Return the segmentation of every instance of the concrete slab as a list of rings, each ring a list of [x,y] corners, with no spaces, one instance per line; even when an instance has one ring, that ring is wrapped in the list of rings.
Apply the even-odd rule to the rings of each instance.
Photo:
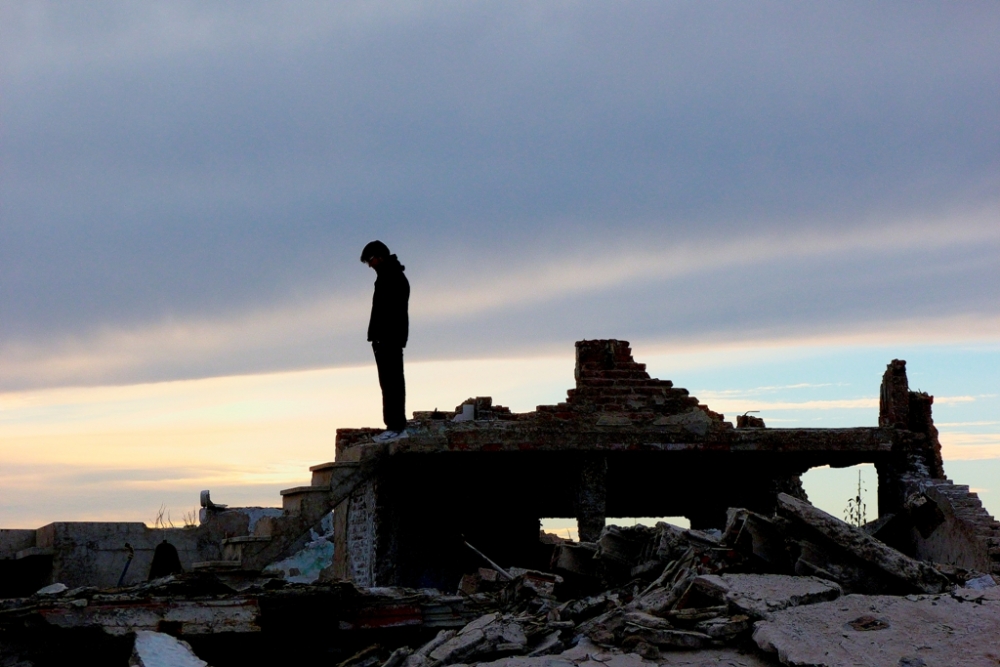
[[[138,631],[136,635],[132,658],[129,664],[138,667],[207,667],[207,663],[196,656],[188,643],[182,641],[163,633],[147,631]]]
[[[725,647],[681,652],[664,652],[655,660],[647,660],[636,654],[607,649],[595,645],[584,638],[577,646],[557,655],[534,657],[512,657],[485,663],[477,663],[481,667],[653,667],[659,665],[665,667],[776,667],[780,663],[765,656],[741,652],[737,649]]]
[[[893,582],[892,590],[881,589],[882,592],[901,593],[940,593],[948,590],[951,584],[945,576],[931,565],[909,557],[868,535],[862,530],[834,517],[804,501],[783,493],[777,496],[777,513],[792,522],[794,528],[803,532],[811,539],[816,536],[821,547],[809,557],[817,557],[825,561],[813,564],[823,569],[832,570],[837,569],[826,563],[828,557],[831,564],[848,564],[851,558],[878,573],[878,578]],[[879,592],[879,589],[861,588],[866,592]],[[850,591],[852,582],[843,582]],[[800,563],[806,558],[807,554],[802,555]]]
[[[783,664],[818,666],[863,665],[874,667],[953,665],[960,664],[964,667],[997,666],[1000,660],[1000,601],[986,596],[973,603],[950,595],[919,596],[913,595],[904,597],[849,595],[833,601],[774,612],[769,619],[756,624],[753,639],[765,651],[775,653]]]
[[[692,586],[723,599],[738,611],[758,620],[768,618],[773,612],[792,607],[834,600],[842,595],[841,587],[835,583],[815,577],[806,577],[772,574],[724,574],[720,575],[703,575],[696,578]]]

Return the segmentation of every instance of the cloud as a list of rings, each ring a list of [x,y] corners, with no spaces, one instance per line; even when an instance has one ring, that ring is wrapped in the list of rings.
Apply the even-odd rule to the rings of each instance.
[[[750,398],[737,399],[733,398],[714,398],[710,392],[698,397],[713,409],[728,412],[744,412],[748,409],[763,411],[787,411],[849,409],[878,409],[879,403],[877,398],[816,400],[810,401],[761,401]],[[747,408],[750,404],[753,408]]]
[[[934,396],[934,402],[938,404],[949,404],[973,402],[977,399],[972,396],[946,396],[940,397]]]
[[[782,390],[795,389],[807,389],[822,388],[834,386],[847,386],[842,383],[797,383],[786,385],[765,386],[746,389],[716,390],[708,392],[713,396],[720,398],[728,397],[732,396],[737,397],[744,397],[766,393],[771,393]]]
[[[373,367],[359,367],[130,385],[76,388],[68,387],[0,393],[0,525],[7,527],[36,527],[52,520],[139,520],[152,522],[161,503],[173,510],[174,519],[197,504],[199,490],[209,488],[217,501],[233,505],[280,505],[279,489],[302,485],[309,480],[308,466],[333,459],[336,428],[378,425],[381,421],[378,381]],[[407,365],[409,409],[449,409],[468,397],[492,393],[498,401],[520,412],[561,399],[572,382],[573,355],[567,350],[561,357],[417,363]]]
[[[947,461],[1000,459],[1000,433],[993,433],[977,434],[958,432],[947,432],[941,434],[940,438],[942,445],[942,458]]]
[[[385,3],[172,3],[166,6],[92,2],[71,9],[38,1],[2,5],[0,168],[0,383],[9,388],[169,379],[359,363],[368,356],[361,333],[371,276],[356,262],[359,247],[377,236],[399,252],[414,283],[414,358],[540,352],[582,336],[615,335],[655,342],[877,334],[893,328],[935,337],[959,320],[973,323],[972,336],[995,336],[1000,236],[997,231],[1000,137],[998,10],[992,3],[967,3],[944,19],[932,6],[683,4]]]
[[[979,426],[996,425],[1000,424],[1000,421],[969,421],[967,422],[942,422],[936,423],[936,426],[940,428],[949,428],[973,426]]]
[[[867,410],[879,408],[879,398],[839,399],[800,401],[761,401],[756,399],[753,394],[741,397],[728,392],[702,392],[699,397],[713,409],[729,412],[738,411],[746,411],[746,406],[753,404],[752,410],[783,411],[850,409],[863,409]],[[969,396],[956,396],[954,397],[934,397],[935,403],[948,404],[971,402],[976,399]]]
[[[69,465],[56,465],[40,466],[9,464],[0,478],[6,488],[19,491],[36,490],[44,484],[57,484],[79,489],[94,488],[125,490],[131,488],[152,487],[165,489],[175,486],[189,489],[192,485],[237,482],[244,485],[251,485],[256,481],[250,471],[234,467],[225,471],[213,470],[209,471],[194,467],[166,467],[144,468],[127,467],[115,468],[103,464],[99,466]]]
[[[414,359],[547,352],[574,339],[606,336],[691,345],[700,339],[721,342],[817,335],[890,339],[916,334],[924,339],[990,337],[997,331],[992,289],[974,293],[965,301],[938,284],[951,259],[933,257],[951,248],[960,253],[1000,242],[1000,234],[986,213],[952,221],[947,238],[942,236],[943,221],[912,222],[852,231],[805,231],[750,239],[710,238],[674,244],[648,236],[618,243],[636,247],[632,252],[585,247],[544,262],[503,262],[486,257],[477,271],[459,266],[460,283],[447,269],[420,266],[409,273],[413,287],[410,353]],[[0,342],[0,385],[13,389],[20,387],[133,382],[363,363],[371,361],[364,338],[370,287],[362,291],[342,292],[208,314],[126,326],[106,324],[90,331]],[[908,273],[884,275],[877,269],[889,262],[910,263],[913,256],[928,256],[916,278]],[[924,291],[925,303],[900,302],[894,297],[901,284]],[[794,275],[808,264],[808,274],[795,279],[776,279],[774,272]],[[850,277],[838,276],[846,263],[857,263]],[[759,294],[750,281],[755,274],[764,286]],[[717,296],[706,301],[705,290]]]

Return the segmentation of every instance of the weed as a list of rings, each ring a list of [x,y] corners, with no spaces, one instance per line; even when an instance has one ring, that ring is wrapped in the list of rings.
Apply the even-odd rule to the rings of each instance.
[[[164,504],[161,504],[160,508],[159,508],[153,525],[154,529],[161,529],[174,528],[174,525],[171,520],[169,512]]]
[[[866,510],[866,505],[863,499],[863,494],[867,492],[867,489],[863,487],[860,468],[858,474],[858,482],[856,496],[850,499],[844,512],[845,521],[851,525],[859,527],[867,523]]]

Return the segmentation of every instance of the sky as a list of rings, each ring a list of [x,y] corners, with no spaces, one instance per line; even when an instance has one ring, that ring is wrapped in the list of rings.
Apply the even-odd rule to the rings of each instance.
[[[291,2],[49,3],[0,2],[0,526],[33,527],[56,519],[153,519],[161,505],[180,518],[209,486],[218,502],[278,504],[277,489],[304,484],[308,465],[331,459],[335,428],[379,424],[378,387],[365,334],[373,274],[357,260],[364,243],[378,237],[400,256],[412,286],[407,409],[451,408],[469,395],[488,395],[520,411],[560,400],[572,382],[573,340],[610,337],[629,340],[652,374],[686,387],[726,417],[757,408],[769,425],[874,425],[879,377],[891,358],[907,358],[911,385],[934,394],[949,476],[978,490],[991,512],[1000,513],[1000,404],[1000,86],[1000,6],[993,2],[934,3],[647,2]],[[806,486],[834,510],[856,471],[813,471]]]

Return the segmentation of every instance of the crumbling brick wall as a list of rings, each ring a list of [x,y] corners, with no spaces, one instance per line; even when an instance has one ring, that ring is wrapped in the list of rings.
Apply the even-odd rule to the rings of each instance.
[[[377,479],[370,479],[362,484],[346,499],[334,508],[334,545],[333,576],[339,579],[346,579],[363,586],[375,586],[378,545],[377,540],[378,535],[376,506],[377,502]]]
[[[673,414],[699,407],[699,401],[682,388],[674,388],[671,381],[651,378],[647,372],[645,364],[635,362],[628,341],[612,340],[585,340],[576,342],[575,388],[568,391],[567,402],[551,407],[580,412],[607,412]],[[722,416],[708,412],[720,421]]]
[[[934,425],[932,415],[933,395],[909,390],[905,360],[893,360],[887,367],[881,387],[879,425],[907,430],[918,436],[889,463],[879,465],[879,517],[897,516],[906,518],[908,528],[895,546],[921,559],[950,564],[986,572],[1000,573],[1000,524],[986,511],[978,497],[968,486],[954,484],[945,474],[938,431]]]

